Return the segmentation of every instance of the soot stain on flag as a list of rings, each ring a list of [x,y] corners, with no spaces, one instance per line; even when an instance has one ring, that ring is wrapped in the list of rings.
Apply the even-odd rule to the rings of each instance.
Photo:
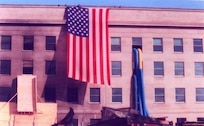
[[[89,35],[89,12],[88,8],[83,8],[79,6],[76,6],[72,7],[67,7],[66,11],[67,21],[67,32],[68,32],[75,35],[83,37],[88,37]]]

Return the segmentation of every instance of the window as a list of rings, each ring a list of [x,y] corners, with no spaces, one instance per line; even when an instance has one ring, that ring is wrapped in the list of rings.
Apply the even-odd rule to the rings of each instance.
[[[203,50],[202,39],[193,39],[194,48],[194,52],[203,52]]]
[[[165,99],[164,88],[155,88],[155,102],[165,102]]]
[[[177,118],[177,122],[179,123],[183,123],[186,122],[186,118]]]
[[[183,40],[180,38],[174,38],[174,52],[183,52]]]
[[[46,50],[56,50],[56,36],[46,36]]]
[[[175,75],[178,76],[183,76],[184,74],[184,62],[176,62],[174,63],[175,67]]]
[[[6,74],[10,75],[11,73],[11,60],[0,60],[0,74]]]
[[[197,121],[201,121],[204,122],[204,117],[199,117],[198,116]]]
[[[68,88],[67,93],[67,101],[73,103],[78,103],[78,88]]]
[[[34,45],[34,37],[32,36],[24,36],[24,40],[23,49],[26,50],[33,50],[34,48],[33,49]]]
[[[163,42],[162,38],[153,38],[153,51],[158,52],[163,52]]]
[[[119,37],[111,37],[111,51],[121,51],[121,38]]]
[[[195,62],[194,66],[195,64],[195,75],[198,76],[204,76],[204,62]]]
[[[185,88],[177,88],[175,89],[176,97],[176,102],[185,102]]]
[[[112,102],[122,102],[122,88],[112,88]]]
[[[204,88],[196,88],[196,101],[199,102],[203,102],[204,100]]]
[[[1,49],[4,50],[11,50],[11,36],[8,36],[4,35],[2,36],[1,37]]]
[[[45,65],[46,69],[45,67],[46,71],[46,74],[49,75],[55,75],[56,73],[56,65],[55,61],[46,61],[46,67]]]
[[[56,88],[52,87],[45,87],[44,93],[45,101],[48,102],[56,102]]]
[[[90,88],[90,102],[100,102],[100,88]]]
[[[6,102],[9,101],[10,97],[10,87],[0,87],[0,101]]]
[[[162,75],[163,77],[164,73],[164,67],[163,62],[156,61],[155,63],[154,61],[154,75]]]
[[[132,41],[133,48],[138,48],[142,49],[142,38],[140,37],[134,37],[133,36]]]
[[[23,74],[33,74],[33,61],[31,60],[24,60],[23,63]]]
[[[112,67],[112,75],[121,75],[121,61],[112,61],[112,65],[111,63]]]

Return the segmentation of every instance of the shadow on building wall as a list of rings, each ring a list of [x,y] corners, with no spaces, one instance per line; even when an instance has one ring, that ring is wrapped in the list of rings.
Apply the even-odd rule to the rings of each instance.
[[[86,92],[87,84],[83,82],[72,79],[67,77],[67,55],[66,29],[66,25],[62,25],[61,28],[59,35],[59,37],[57,37],[56,44],[56,50],[53,57],[52,56],[52,60],[56,62],[56,74],[54,75],[48,75],[45,84],[44,89],[42,95],[45,99],[45,101],[51,102],[55,100],[53,99],[56,99],[56,102],[63,102],[64,105],[75,104],[83,105]]]

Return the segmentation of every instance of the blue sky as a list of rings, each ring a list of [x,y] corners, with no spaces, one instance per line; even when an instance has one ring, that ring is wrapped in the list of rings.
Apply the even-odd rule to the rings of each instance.
[[[76,5],[81,4],[79,5],[104,6],[120,6],[137,7],[153,7],[172,8],[180,8],[199,9],[204,9],[204,0],[0,0],[0,4],[31,4],[55,5]]]

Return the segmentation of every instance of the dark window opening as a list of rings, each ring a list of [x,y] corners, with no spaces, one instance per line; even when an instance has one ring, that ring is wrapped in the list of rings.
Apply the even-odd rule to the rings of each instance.
[[[199,117],[198,116],[197,121],[201,121],[204,122],[204,117]]]
[[[46,87],[44,91],[45,95],[44,93],[45,101],[48,102],[56,102],[56,88],[52,87]]]
[[[122,102],[122,88],[112,88],[112,102]]]
[[[196,101],[199,102],[204,102],[204,88],[196,88]]]
[[[112,75],[122,75],[121,70],[121,61],[112,61],[111,64],[112,62],[111,66],[112,64]]]
[[[185,102],[185,88],[177,88],[175,89],[176,97],[176,102]]]
[[[163,42],[162,38],[153,38],[153,51],[158,52],[163,52]]]
[[[174,38],[174,52],[183,52],[183,40],[180,38]]]
[[[121,38],[119,37],[111,37],[111,51],[121,51]]]
[[[165,102],[165,99],[164,88],[155,88],[155,102]]]
[[[193,39],[194,48],[194,52],[203,52],[203,48],[202,39]]]
[[[5,74],[10,75],[11,73],[11,61],[9,60],[0,60],[0,74]]]
[[[186,122],[186,118],[177,118],[177,122],[179,123],[183,123]]]
[[[34,37],[32,36],[24,36],[24,40],[23,47],[24,50],[33,50],[34,48]]]
[[[46,36],[46,50],[56,50],[56,36]]]
[[[163,77],[164,73],[164,67],[163,62],[157,61],[159,62],[154,62],[154,75],[162,75]]]
[[[132,41],[133,48],[140,48],[142,51],[142,38],[140,37],[134,37],[133,36]]]
[[[90,102],[100,102],[100,88],[90,88]]]
[[[46,61],[46,67],[45,65],[46,68],[45,69],[47,70],[45,71],[47,75],[55,75],[56,73],[56,62],[54,61]]]
[[[5,102],[9,101],[10,97],[10,87],[0,87],[0,101]]]
[[[1,49],[4,50],[11,50],[11,36],[2,35],[4,36],[1,37]]]
[[[68,88],[67,93],[67,101],[72,103],[76,103],[77,105],[78,101],[78,88]]]
[[[24,60],[23,63],[23,74],[33,74],[33,61],[31,60]]]

